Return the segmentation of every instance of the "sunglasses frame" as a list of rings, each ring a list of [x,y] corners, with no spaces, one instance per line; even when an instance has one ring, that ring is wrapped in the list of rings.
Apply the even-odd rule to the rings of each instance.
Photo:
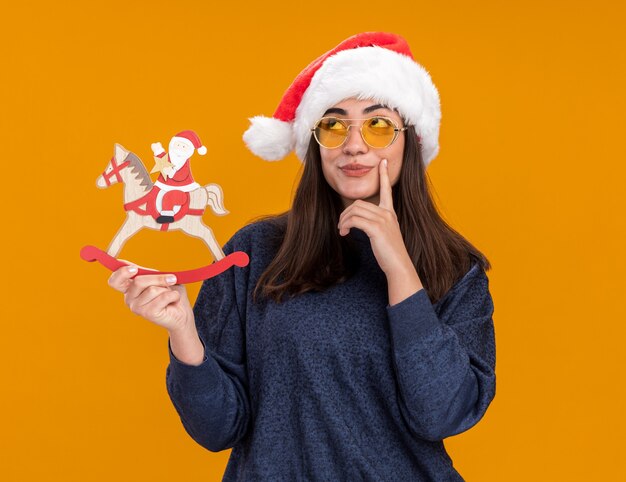
[[[348,135],[345,136],[342,142],[338,146],[332,147],[327,147],[322,144],[318,138],[316,132],[318,125],[325,119],[335,119],[343,124],[343,121],[364,121],[360,124],[359,131],[363,142],[372,148],[377,149],[387,148],[393,144],[398,137],[399,132],[406,131],[410,126],[399,127],[397,123],[391,118],[384,116],[377,115],[366,118],[358,119],[349,119],[332,116],[325,116],[316,121],[314,127],[310,129],[315,139],[320,146],[326,149],[335,149],[344,145],[348,137]],[[377,118],[383,119],[390,122],[394,127],[394,136],[388,144],[380,147],[369,144],[365,138],[362,130],[365,122]],[[356,124],[349,124],[345,127],[349,134],[349,129]]]

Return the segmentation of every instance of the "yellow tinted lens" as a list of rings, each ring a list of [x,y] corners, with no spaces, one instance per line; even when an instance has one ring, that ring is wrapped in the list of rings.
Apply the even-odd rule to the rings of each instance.
[[[396,134],[394,125],[391,120],[383,117],[372,117],[365,122],[362,129],[364,140],[372,147],[379,148],[388,146],[393,140]]]
[[[339,146],[343,143],[347,136],[348,130],[345,124],[337,118],[328,117],[326,118],[322,118],[317,124],[314,132],[316,138],[321,145],[327,148],[334,148]]]

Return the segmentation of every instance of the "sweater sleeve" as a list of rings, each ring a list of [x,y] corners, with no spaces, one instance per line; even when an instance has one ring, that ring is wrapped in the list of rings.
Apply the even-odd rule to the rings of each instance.
[[[245,434],[249,423],[250,409],[245,351],[244,316],[245,310],[246,268],[232,267],[219,275],[204,281],[200,290],[193,309],[199,336],[205,348],[205,358],[199,366],[188,365],[176,359],[170,348],[170,361],[166,374],[167,390],[186,430],[195,441],[212,452],[217,452],[234,446]],[[226,255],[234,251],[230,240],[222,249]]]
[[[399,402],[401,412],[411,431],[417,436],[434,442],[465,431],[473,426],[482,418],[495,395],[495,336],[492,316],[494,309],[486,274],[478,264],[474,264],[466,274],[449,292],[442,301],[442,312],[437,315],[425,290],[421,289],[401,302],[387,308],[392,339],[393,361],[400,393]]]

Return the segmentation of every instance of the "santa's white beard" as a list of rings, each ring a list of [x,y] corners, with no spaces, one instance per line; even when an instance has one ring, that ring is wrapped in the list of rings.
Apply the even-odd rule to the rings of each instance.
[[[189,158],[188,154],[183,152],[178,152],[174,150],[169,152],[169,161],[174,165],[174,169],[177,170],[182,167]]]

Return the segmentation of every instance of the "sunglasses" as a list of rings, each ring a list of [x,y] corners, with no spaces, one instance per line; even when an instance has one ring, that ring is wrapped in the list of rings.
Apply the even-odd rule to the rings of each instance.
[[[330,149],[338,148],[345,143],[349,133],[349,128],[353,126],[346,121],[364,120],[360,127],[360,133],[363,140],[367,145],[373,148],[384,148],[389,146],[398,138],[398,133],[407,130],[408,126],[400,128],[392,119],[382,116],[375,116],[365,119],[348,119],[332,117],[324,117],[318,120],[315,125],[311,130],[317,142],[323,147]]]

